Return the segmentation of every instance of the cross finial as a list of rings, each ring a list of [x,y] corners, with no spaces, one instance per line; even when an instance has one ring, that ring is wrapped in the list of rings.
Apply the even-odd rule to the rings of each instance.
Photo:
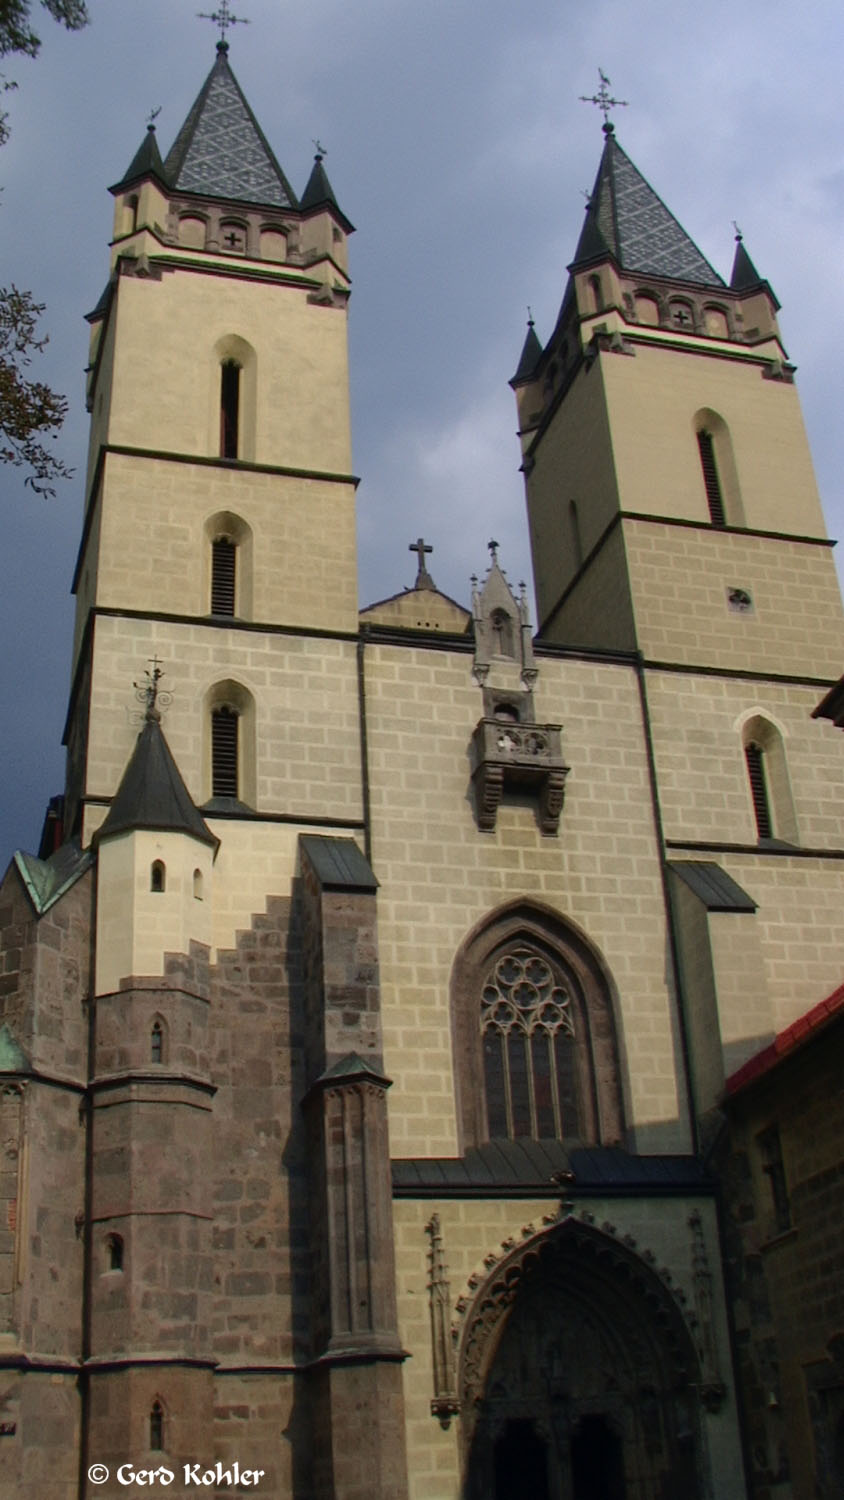
[[[604,122],[603,129],[605,134],[612,134],[614,128],[609,119],[610,110],[615,107],[626,107],[629,102],[612,97],[609,91],[611,81],[599,66],[600,87],[594,96],[579,96],[581,101],[593,103],[600,108],[604,116]]]
[[[217,45],[218,51],[225,52],[229,49],[226,37],[226,31],[236,24],[249,24],[248,19],[235,16],[229,12],[229,0],[220,0],[219,8],[211,13],[197,13],[199,18],[208,19],[220,27],[220,38]]]
[[[497,540],[491,539],[487,545],[491,555],[492,563],[497,564],[497,551],[499,547]]]
[[[161,709],[166,709],[172,701],[172,694],[159,688],[159,683],[164,674],[159,659],[155,656],[149,660],[149,665],[144,672],[145,682],[133,682],[137,699],[145,705],[144,722],[161,722]]]
[[[416,542],[409,545],[409,550],[417,553],[418,561],[417,577],[414,585],[416,589],[425,588],[434,590],[435,586],[431,577],[425,565],[425,554],[431,554],[433,549],[431,545],[425,543],[423,538],[419,537]]]

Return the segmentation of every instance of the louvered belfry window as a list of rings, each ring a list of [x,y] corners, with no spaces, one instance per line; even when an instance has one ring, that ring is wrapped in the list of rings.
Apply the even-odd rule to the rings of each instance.
[[[238,714],[226,705],[212,711],[212,796],[238,797]]]
[[[719,527],[725,526],[726,520],[722,492],[715,457],[712,433],[702,430],[697,433],[697,438],[705,488],[712,524]]]
[[[228,537],[217,537],[212,544],[211,614],[231,617],[235,615],[236,546]]]
[[[222,458],[238,459],[239,429],[240,367],[235,360],[226,360],[221,366],[220,440],[220,454]]]
[[[751,742],[745,746],[745,755],[757,829],[759,840],[773,838],[773,828],[766,779],[763,749],[757,743]]]
[[[575,1045],[575,1023],[569,992],[544,955],[519,942],[498,957],[484,981],[481,1004],[481,1028],[488,1129],[490,1138],[570,1139],[580,1135]]]

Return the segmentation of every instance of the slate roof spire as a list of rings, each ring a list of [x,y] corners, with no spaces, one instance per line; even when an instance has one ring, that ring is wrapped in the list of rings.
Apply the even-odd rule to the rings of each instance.
[[[161,729],[159,711],[153,706],[147,710],[144,724],[107,815],[99,831],[100,839],[139,829],[186,833],[216,849],[220,842],[211,831],[191,798]]]
[[[612,122],[603,125],[605,145],[571,270],[610,253],[622,270],[722,288],[723,281],[617,142]]]
[[[509,383],[513,387],[532,378],[542,354],[542,346],[535,330],[534,320],[531,314],[528,319],[527,332],[516,371]]]
[[[143,140],[124,175],[111,191],[115,193],[127,187],[133,182],[148,176],[155,176],[165,185],[167,179],[156,136],[155,125],[150,121]]]
[[[217,43],[216,59],[164,162],[165,181],[175,190],[234,201],[271,205],[278,208],[298,208],[296,196],[275,157],[229,65],[227,43]]]

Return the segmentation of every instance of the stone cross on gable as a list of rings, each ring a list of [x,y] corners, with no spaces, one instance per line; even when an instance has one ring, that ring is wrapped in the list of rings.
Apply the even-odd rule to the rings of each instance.
[[[418,570],[414,588],[419,589],[435,589],[433,580],[427,570],[425,563],[425,554],[430,554],[433,550],[432,546],[425,543],[423,538],[419,537],[415,543],[411,543],[408,550],[417,553],[418,561]]]

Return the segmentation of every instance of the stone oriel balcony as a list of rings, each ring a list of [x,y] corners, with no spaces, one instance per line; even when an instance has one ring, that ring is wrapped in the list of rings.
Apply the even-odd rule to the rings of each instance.
[[[481,719],[473,732],[471,746],[472,779],[475,790],[478,827],[484,831],[494,831],[499,803],[505,790],[527,791],[538,796],[540,828],[543,834],[557,834],[564,798],[565,782],[569,768],[563,762],[560,725],[513,722],[495,717]]]

